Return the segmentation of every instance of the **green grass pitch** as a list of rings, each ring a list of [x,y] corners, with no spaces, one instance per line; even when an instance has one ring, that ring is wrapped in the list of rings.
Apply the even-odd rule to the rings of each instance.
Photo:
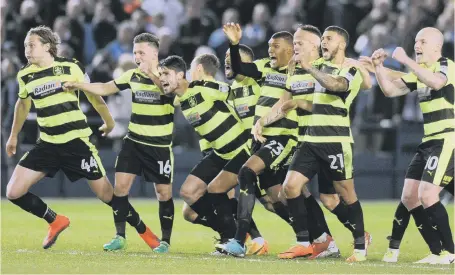
[[[372,233],[373,241],[367,262],[351,264],[345,263],[345,259],[352,251],[352,235],[337,221],[335,216],[326,211],[326,218],[336,241],[342,252],[342,259],[308,260],[279,260],[276,255],[290,246],[295,240],[292,229],[275,215],[267,211],[257,202],[254,217],[262,235],[270,242],[270,254],[266,256],[254,256],[241,259],[230,257],[215,257],[208,255],[213,249],[213,236],[217,235],[209,229],[185,222],[181,214],[182,201],[176,201],[175,207],[176,211],[170,254],[161,255],[153,253],[131,227],[127,228],[128,247],[126,251],[114,253],[102,251],[102,247],[115,233],[112,212],[107,206],[94,199],[65,199],[53,200],[48,199],[48,203],[56,212],[67,215],[71,221],[71,226],[61,234],[56,244],[49,250],[42,250],[41,245],[47,231],[47,226],[45,222],[25,212],[6,200],[2,200],[1,219],[1,273],[50,273],[54,274],[83,273],[117,274],[128,273],[175,273],[210,274],[222,273],[237,274],[294,274],[298,273],[315,274],[321,273],[342,274],[454,274],[454,266],[445,266],[417,265],[412,263],[422,258],[429,252],[417,230],[412,219],[402,243],[399,264],[387,264],[380,261],[388,245],[386,238],[391,229],[391,223],[397,202],[363,202],[366,230]],[[158,204],[156,200],[132,199],[131,201],[146,223],[156,234],[161,235],[158,214]],[[453,203],[447,207],[453,225]]]

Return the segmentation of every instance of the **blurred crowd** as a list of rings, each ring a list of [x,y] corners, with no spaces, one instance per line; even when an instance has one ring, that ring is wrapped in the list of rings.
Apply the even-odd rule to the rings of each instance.
[[[60,55],[75,58],[84,63],[92,82],[105,82],[111,80],[126,70],[135,67],[132,56],[132,41],[135,35],[144,32],[156,33],[160,40],[160,59],[172,54],[180,55],[189,63],[195,55],[203,53],[214,53],[223,61],[228,45],[221,26],[227,22],[239,22],[243,29],[242,43],[251,46],[257,58],[267,57],[267,41],[274,32],[284,30],[293,32],[298,24],[311,24],[323,29],[330,25],[337,25],[346,29],[351,35],[348,56],[370,55],[377,48],[385,48],[390,54],[396,46],[403,46],[409,55],[413,52],[414,38],[418,30],[425,26],[435,26],[444,33],[445,41],[443,56],[453,59],[454,45],[454,4],[452,0],[271,0],[267,1],[247,0],[19,0],[13,1],[1,0],[1,37],[2,43],[1,76],[2,106],[1,114],[3,133],[9,135],[17,92],[16,73],[26,62],[23,42],[29,28],[41,25],[50,26],[61,37]],[[384,98],[376,83],[371,90],[362,92],[352,111],[356,113],[354,126],[360,128],[365,124],[385,125],[403,120],[412,121],[422,120],[415,95],[394,99]],[[125,134],[129,117],[131,94],[126,91],[107,99],[118,125],[111,137],[115,139]],[[176,118],[177,132],[192,131],[182,119]],[[97,116],[93,109],[83,101],[82,106],[89,118]],[[197,140],[178,140],[178,133],[175,142],[197,147]],[[402,69],[398,63],[389,58],[385,64],[391,68]],[[388,151],[394,142],[386,142],[378,149]],[[220,67],[219,79],[224,81],[224,75]]]

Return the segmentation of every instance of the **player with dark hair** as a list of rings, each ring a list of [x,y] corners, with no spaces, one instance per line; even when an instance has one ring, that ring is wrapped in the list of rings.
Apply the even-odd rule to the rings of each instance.
[[[227,192],[237,185],[237,173],[249,156],[248,138],[249,134],[245,130],[243,124],[233,108],[227,102],[230,90],[229,85],[215,80],[214,76],[219,66],[218,58],[213,55],[205,54],[196,57],[191,64],[191,76],[192,82],[188,82],[185,78],[185,64],[179,56],[169,56],[160,63],[160,79],[164,92],[177,95],[175,104],[180,106],[185,117],[201,138],[207,141],[211,150],[190,173],[181,188],[180,195],[191,208],[201,217],[207,217],[207,221],[212,221],[211,227],[220,233],[223,242],[234,236],[236,226]]]
[[[362,82],[362,74],[353,66],[342,66],[345,62],[345,51],[348,41],[348,33],[340,27],[331,26],[326,29],[321,38],[321,47],[323,55],[323,59],[311,62],[311,56],[303,53],[311,47],[302,48],[297,54],[296,60],[302,69],[314,78],[317,84],[314,88],[311,115],[306,123],[303,141],[298,148],[293,158],[285,181],[283,185],[291,215],[294,219],[294,229],[297,239],[297,244],[280,254],[280,258],[289,258],[302,257],[313,253],[313,249],[310,243],[308,232],[309,227],[302,190],[315,174],[324,174],[333,180],[336,189],[348,206],[348,221],[352,228],[355,242],[354,253],[346,261],[353,262],[366,260],[366,248],[370,241],[369,233],[365,233],[362,210],[355,193],[353,181],[352,152],[352,145],[353,141],[350,127],[349,108],[352,101],[359,92]],[[263,119],[263,123],[258,124],[257,134],[262,134],[261,126],[273,123],[284,115],[277,111]],[[328,198],[334,200],[340,200],[337,198]]]
[[[159,203],[159,213],[162,235],[161,242],[142,221],[136,228],[143,239],[155,252],[166,253],[169,249],[174,217],[174,205],[172,197],[172,182],[174,162],[172,147],[173,120],[174,114],[173,99],[165,95],[160,89],[157,74],[159,41],[157,37],[149,33],[143,33],[135,36],[133,50],[135,61],[138,67],[127,71],[114,80],[106,83],[85,83],[77,82],[67,83],[63,86],[83,90],[94,95],[107,96],[129,88],[132,93],[132,113],[127,134],[124,140],[122,149],[117,157],[116,164],[114,195],[112,203],[116,228],[116,236],[108,243],[104,245],[104,249],[109,251],[124,249],[126,244],[125,223],[129,215],[128,206],[128,197],[129,191],[136,177],[143,174],[146,181],[155,182],[155,189]]]
[[[286,117],[272,125],[265,130],[268,137],[266,142],[261,144],[264,140],[254,142],[253,149],[254,154],[243,167],[239,174],[239,182],[242,190],[250,190],[248,194],[239,197],[239,203],[243,216],[238,215],[238,226],[235,240],[223,245],[219,245],[218,248],[236,256],[244,256],[243,237],[247,228],[254,205],[254,195],[251,191],[256,184],[256,178],[263,175],[264,180],[260,182],[261,188],[265,190],[270,197],[276,213],[285,220],[290,220],[287,208],[279,198],[281,184],[284,180],[287,169],[285,167],[297,143],[297,116],[293,109]],[[255,111],[255,122],[259,121],[261,117],[268,113],[272,107],[277,103],[284,92],[287,76],[287,66],[293,55],[293,35],[287,32],[279,32],[274,34],[269,42],[269,54],[270,58],[258,60],[250,64],[241,62],[239,56],[238,43],[241,37],[241,30],[239,24],[228,24],[224,26],[224,30],[230,41],[230,52],[233,71],[239,74],[251,77],[261,82],[261,91]],[[313,219],[319,222],[314,222],[314,240],[319,238],[318,232],[329,231],[321,207],[310,193],[306,191],[306,202],[314,215]],[[316,250],[325,251],[328,247],[331,239],[326,239],[323,243],[315,242]]]

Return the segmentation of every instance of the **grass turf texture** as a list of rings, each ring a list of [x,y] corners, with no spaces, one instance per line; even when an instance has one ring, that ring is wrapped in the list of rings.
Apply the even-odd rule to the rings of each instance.
[[[361,263],[349,264],[344,261],[352,252],[352,237],[349,231],[341,225],[333,214],[325,211],[327,222],[342,253],[341,259],[306,260],[279,260],[276,255],[290,247],[295,240],[291,227],[257,203],[254,214],[255,220],[263,236],[270,242],[270,252],[268,256],[253,256],[242,259],[210,256],[209,253],[214,250],[213,237],[216,233],[207,228],[186,222],[181,215],[182,201],[175,201],[176,212],[170,253],[161,255],[151,251],[138,235],[134,228],[127,226],[127,250],[120,252],[103,252],[102,245],[115,235],[112,213],[108,206],[94,199],[64,199],[54,200],[45,200],[55,212],[68,216],[71,221],[70,227],[62,233],[54,246],[48,250],[42,249],[41,244],[47,232],[47,225],[45,221],[32,216],[6,200],[1,201],[1,230],[1,273],[51,273],[55,274],[84,273],[120,274],[125,273],[177,273],[210,274],[222,273],[239,274],[257,273],[266,274],[290,273],[377,274],[454,274],[454,266],[415,265],[413,262],[425,257],[429,251],[417,230],[412,217],[402,245],[398,264],[387,264],[380,261],[388,246],[387,236],[391,230],[391,222],[398,202],[362,202],[366,227],[373,237],[373,243],[368,252],[368,261]],[[145,222],[157,235],[161,236],[158,214],[158,204],[156,200],[131,199],[131,201]],[[447,208],[453,225],[453,204],[449,204]]]

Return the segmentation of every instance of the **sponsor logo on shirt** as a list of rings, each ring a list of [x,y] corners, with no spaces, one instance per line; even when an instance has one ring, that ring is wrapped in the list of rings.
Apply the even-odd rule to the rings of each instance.
[[[33,94],[36,96],[44,96],[55,93],[59,91],[61,91],[62,85],[61,81],[55,80],[53,81],[47,82],[41,85],[37,86],[33,89]]]
[[[297,93],[302,93],[310,90],[314,90],[315,86],[315,82],[310,80],[311,81],[306,80],[304,81],[296,81],[291,83],[291,87],[290,87],[293,92],[299,94]]]
[[[235,106],[237,111],[240,116],[243,116],[250,111],[249,110],[248,104],[240,104]]]
[[[137,102],[150,103],[161,100],[160,99],[160,94],[159,92],[145,91],[136,91],[135,94],[135,98]]]
[[[201,118],[199,113],[192,113],[190,114],[186,117],[188,122],[192,125],[197,124],[198,124],[198,123],[201,119]]]
[[[274,73],[270,73],[266,75],[265,80],[266,83],[271,84],[276,86],[280,86],[285,87],[287,76],[282,74]]]

